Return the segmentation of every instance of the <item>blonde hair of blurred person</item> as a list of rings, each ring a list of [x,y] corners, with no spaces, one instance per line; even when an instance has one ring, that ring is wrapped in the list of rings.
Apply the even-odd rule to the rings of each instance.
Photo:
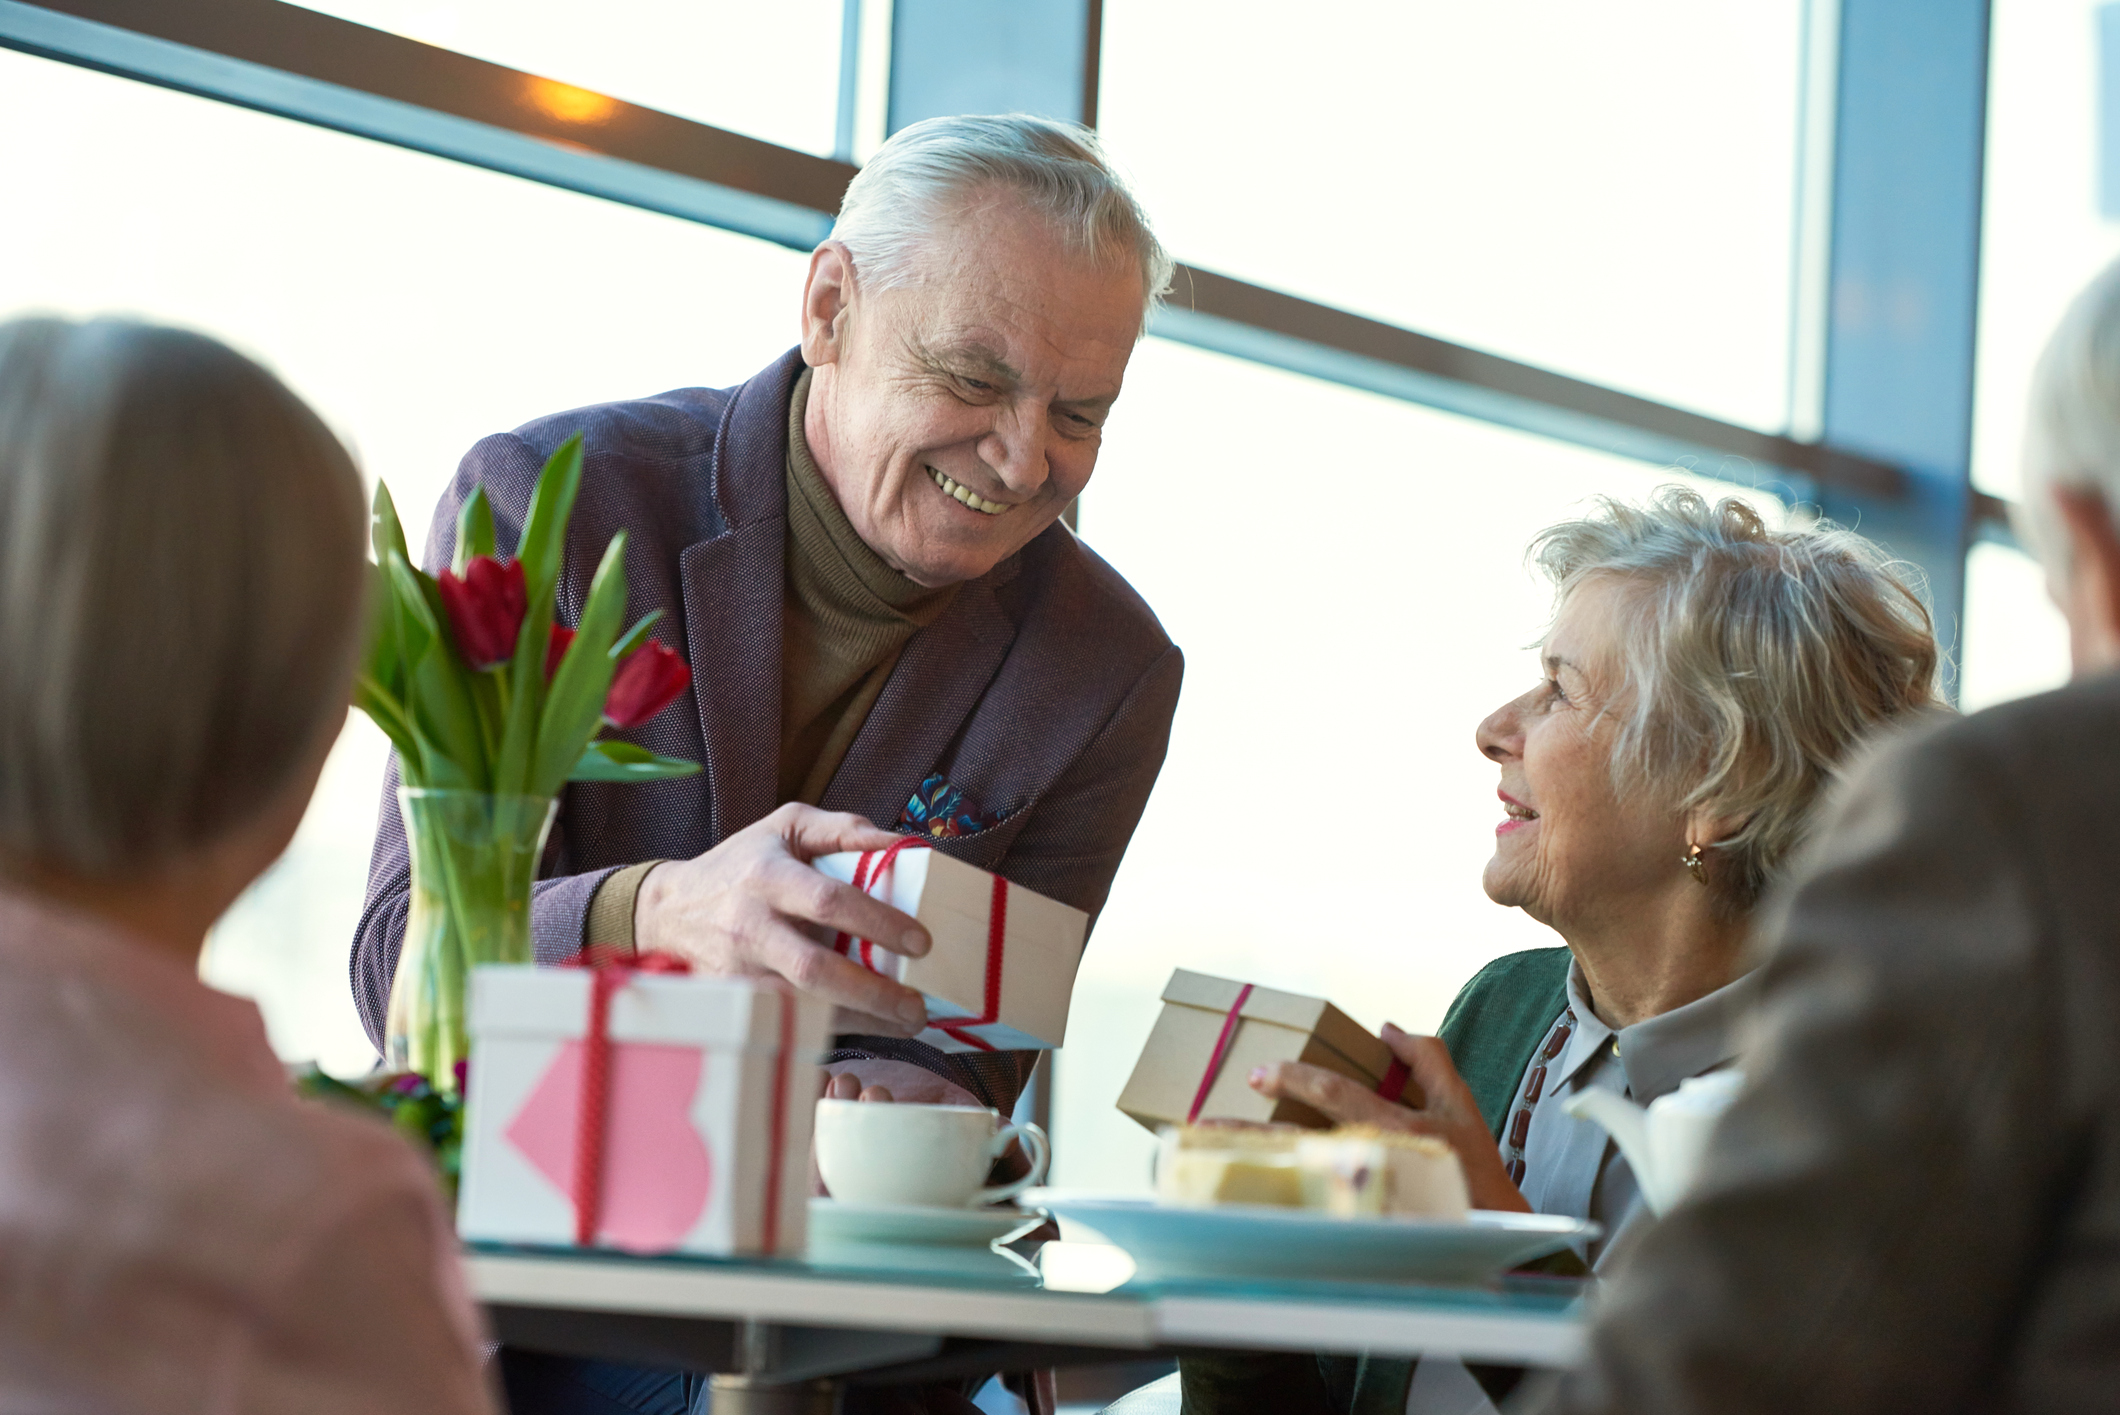
[[[470,1313],[431,1169],[387,1129],[295,1100],[253,1006],[208,990],[195,975],[207,928],[290,841],[345,713],[365,597],[363,491],[349,455],[313,412],[258,364],[202,335],[130,321],[31,318],[0,324],[0,790],[0,1272],[0,1407],[157,1410],[472,1410],[486,1408]]]

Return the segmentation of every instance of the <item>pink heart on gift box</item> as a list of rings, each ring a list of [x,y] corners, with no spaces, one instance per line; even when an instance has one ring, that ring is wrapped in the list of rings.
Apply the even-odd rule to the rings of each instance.
[[[599,1241],[637,1253],[673,1250],[697,1222],[711,1192],[712,1161],[690,1115],[707,1063],[701,1048],[659,1044],[619,1043],[611,1047]],[[573,1201],[584,1044],[578,1040],[565,1043],[503,1134],[562,1193]]]

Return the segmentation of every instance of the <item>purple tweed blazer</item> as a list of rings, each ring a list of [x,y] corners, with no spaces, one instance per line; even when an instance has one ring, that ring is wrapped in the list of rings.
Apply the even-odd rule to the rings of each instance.
[[[585,474],[568,535],[556,614],[577,624],[596,563],[612,534],[627,530],[628,620],[661,607],[657,636],[686,656],[694,674],[690,696],[625,736],[657,751],[704,762],[702,774],[652,785],[577,784],[566,787],[534,897],[533,934],[537,959],[555,963],[581,948],[591,896],[609,873],[639,861],[697,856],[777,807],[788,400],[803,363],[795,350],[734,390],[687,389],[562,413],[480,441],[465,457],[435,513],[425,558],[430,570],[449,563],[458,508],[483,481],[503,547],[518,541],[536,476],[549,453],[577,429],[585,433]],[[962,587],[944,614],[912,638],[819,805],[893,826],[925,778],[939,772],[999,823],[937,847],[1025,887],[1095,914],[1101,907],[1164,759],[1182,675],[1182,657],[1142,598],[1105,562],[1057,523],[1008,560]],[[409,862],[393,764],[386,778],[364,909],[351,954],[352,987],[368,1035],[379,1045],[408,906]],[[1008,1110],[1036,1054],[963,1058],[897,1039],[840,1038],[841,1053],[913,1059]]]

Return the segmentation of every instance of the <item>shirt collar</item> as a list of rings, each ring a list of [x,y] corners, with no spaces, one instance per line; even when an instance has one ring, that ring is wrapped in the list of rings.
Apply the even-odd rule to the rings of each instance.
[[[1711,1071],[1736,1059],[1739,1048],[1739,1023],[1752,1006],[1757,994],[1757,974],[1750,972],[1692,1002],[1614,1032],[1589,1007],[1587,985],[1578,963],[1571,960],[1565,989],[1576,1020],[1576,1030],[1560,1060],[1560,1081],[1569,1081],[1616,1037],[1617,1057],[1627,1077],[1629,1094],[1643,1105],[1675,1090],[1682,1080]]]

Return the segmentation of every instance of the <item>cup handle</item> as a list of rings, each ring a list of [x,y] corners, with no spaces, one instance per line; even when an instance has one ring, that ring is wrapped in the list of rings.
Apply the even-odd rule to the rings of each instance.
[[[1050,1157],[1049,1142],[1045,1132],[1034,1123],[1015,1124],[1011,1123],[996,1132],[987,1150],[988,1160],[998,1159],[1007,1149],[1011,1141],[1020,1138],[1031,1153],[1032,1160],[1029,1172],[1023,1177],[1008,1184],[983,1188],[971,1199],[971,1206],[983,1206],[1011,1198],[1026,1189],[1043,1182]]]

